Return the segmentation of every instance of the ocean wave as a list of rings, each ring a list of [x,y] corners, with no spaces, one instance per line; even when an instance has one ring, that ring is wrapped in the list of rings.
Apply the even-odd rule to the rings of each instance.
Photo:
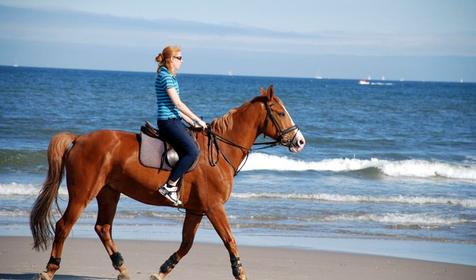
[[[0,217],[28,217],[30,214],[30,212],[25,210],[13,209],[15,210],[0,210]]]
[[[465,164],[449,163],[416,159],[393,161],[374,158],[368,159],[344,158],[326,159],[319,161],[306,161],[293,159],[283,156],[278,156],[259,153],[252,153],[249,158],[242,171],[263,170],[290,171],[322,171],[339,172],[360,171],[374,168],[384,175],[392,177],[414,177],[419,178],[442,177],[451,179],[476,180],[476,164]]]
[[[412,204],[426,204],[449,205],[461,206],[467,208],[476,208],[476,199],[468,199],[449,197],[410,196],[399,195],[391,196],[348,195],[342,194],[316,193],[305,194],[299,193],[280,193],[262,192],[260,193],[232,193],[232,197],[239,199],[287,199],[300,200],[323,201],[349,203],[389,203]],[[37,196],[40,191],[40,186],[31,184],[21,184],[13,182],[14,183],[0,184],[0,196]],[[62,186],[59,190],[59,195],[68,195],[66,187]],[[154,211],[151,215],[157,215]]]
[[[150,218],[155,218],[168,220],[172,220],[174,221],[183,219],[182,213],[178,212],[168,212],[154,211],[126,210],[119,210],[117,213],[116,217],[124,219],[130,219],[139,217]]]
[[[311,194],[285,193],[233,193],[232,197],[240,199],[289,199],[302,200],[323,201],[349,203],[388,203],[411,204],[426,204],[449,205],[461,206],[467,208],[476,208],[476,199],[464,199],[445,197],[410,196],[396,195],[398,196],[376,196],[354,195],[346,195],[322,193]]]
[[[10,183],[8,184],[0,184],[0,195],[6,196],[9,195],[37,195],[39,192],[39,188],[35,187],[31,184],[26,184]]]
[[[425,214],[416,213],[418,214],[394,213],[387,213],[385,214],[341,214],[324,216],[321,220],[327,222],[350,221],[375,222],[392,225],[409,226],[415,226],[429,228],[433,227],[448,226],[470,222],[474,222],[476,221],[453,217],[449,217],[437,215],[433,215],[424,213]]]
[[[441,177],[451,179],[455,179],[476,181],[476,163],[473,156],[467,156],[465,161],[461,163],[450,163],[435,161],[413,159],[392,161],[375,158],[368,159],[348,158],[337,158],[325,159],[318,161],[305,161],[296,159],[292,159],[285,156],[279,156],[260,153],[252,153],[243,168],[242,171],[264,170],[287,171],[318,171],[339,172],[362,171],[372,175],[377,174],[381,174],[391,177],[407,177],[422,178]],[[37,172],[46,172],[48,167],[46,157],[46,151],[26,151],[8,150],[0,149],[0,171],[5,170],[31,170]]]
[[[38,151],[20,150],[14,150],[0,149],[0,170],[25,170],[42,171],[46,171],[48,167],[46,152],[45,150]]]
[[[23,184],[12,182],[14,183],[0,184],[0,196],[13,196],[17,195],[22,196],[36,196],[39,194],[41,186],[37,185],[29,184]],[[67,195],[68,193],[66,187],[60,187],[58,193],[61,195]]]
[[[257,221],[266,222],[271,221],[272,224],[275,221],[284,220],[288,221],[293,220],[302,226],[309,223],[313,224],[318,223],[337,223],[341,222],[360,223],[373,222],[396,228],[400,227],[421,228],[435,228],[447,226],[452,226],[458,224],[471,223],[475,223],[476,220],[467,219],[451,216],[438,215],[425,213],[395,213],[391,212],[379,214],[375,213],[365,213],[360,212],[356,213],[342,213],[324,214],[292,216],[275,216],[273,220],[269,219],[268,215],[263,215],[259,214],[250,216],[240,217],[239,222],[248,221],[248,222]]]

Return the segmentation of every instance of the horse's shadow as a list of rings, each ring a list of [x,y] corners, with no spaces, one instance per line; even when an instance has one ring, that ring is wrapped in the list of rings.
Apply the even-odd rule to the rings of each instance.
[[[0,273],[0,280],[27,280],[38,279],[38,274],[36,273],[14,274],[6,274]],[[112,279],[110,278],[99,277],[87,276],[80,276],[68,275],[64,275],[58,274],[60,275],[55,275],[54,279],[57,280],[95,280]]]

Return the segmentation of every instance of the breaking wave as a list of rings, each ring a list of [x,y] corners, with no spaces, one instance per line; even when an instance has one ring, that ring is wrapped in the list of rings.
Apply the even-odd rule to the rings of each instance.
[[[449,226],[464,223],[473,222],[475,221],[454,217],[449,217],[427,214],[413,214],[391,213],[385,214],[342,214],[325,216],[322,220],[327,222],[350,221],[373,222],[381,223],[390,225],[411,226],[416,226],[424,228],[428,228],[444,226]]]
[[[323,201],[333,202],[352,203],[388,203],[411,204],[428,204],[461,206],[467,208],[476,208],[476,199],[465,199],[446,197],[409,196],[395,195],[397,196],[378,196],[356,195],[329,194],[327,193],[305,194],[290,193],[233,193],[232,197],[240,199],[289,199],[300,200]]]
[[[412,204],[428,204],[461,206],[467,208],[476,208],[476,199],[468,199],[449,197],[410,196],[397,195],[393,196],[380,196],[358,195],[319,193],[302,194],[296,193],[279,193],[264,192],[260,193],[233,193],[232,197],[239,199],[289,199],[300,200],[323,201],[349,203],[389,203]],[[37,196],[40,190],[40,186],[38,185],[28,184],[11,183],[7,184],[0,184],[0,196]],[[64,187],[60,187],[59,192],[60,195],[67,195],[67,189]]]
[[[0,184],[0,196],[12,196],[16,195],[23,196],[36,196],[39,194],[41,185],[26,184],[22,184],[13,182],[13,183],[4,184]],[[60,187],[59,190],[59,194],[62,195],[67,195],[68,193],[66,188],[64,187]]]
[[[250,154],[250,156],[242,171],[263,170],[292,171],[322,171],[339,172],[360,171],[373,168],[378,170],[382,174],[392,177],[414,177],[419,178],[442,177],[451,179],[476,180],[476,164],[462,164],[423,160],[418,160],[414,159],[394,161],[374,158],[368,159],[344,158],[326,159],[319,161],[307,161],[292,159],[285,157],[258,153]]]

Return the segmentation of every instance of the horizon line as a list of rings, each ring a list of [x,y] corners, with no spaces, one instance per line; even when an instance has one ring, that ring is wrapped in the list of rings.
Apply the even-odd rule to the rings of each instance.
[[[400,79],[394,80],[396,79],[377,79],[355,78],[332,77],[312,76],[279,76],[269,75],[271,76],[263,75],[236,74],[212,73],[196,73],[182,72],[178,74],[193,75],[218,76],[233,77],[247,77],[270,78],[275,78],[300,79],[323,80],[353,80],[357,81],[364,80],[380,82],[398,82],[402,83],[407,82],[420,82],[443,83],[451,83],[472,84],[476,83],[476,81],[465,81],[461,79],[460,81],[448,80],[408,80],[403,77]],[[52,69],[74,70],[89,71],[119,72],[146,73],[153,73],[156,71],[132,70],[104,69],[78,68],[62,67],[40,66],[16,65],[18,64],[10,65],[0,64],[0,67],[19,68],[29,68]]]

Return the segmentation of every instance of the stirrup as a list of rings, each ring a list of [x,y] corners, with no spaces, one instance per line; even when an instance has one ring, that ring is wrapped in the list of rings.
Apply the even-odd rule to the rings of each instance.
[[[178,187],[174,186],[171,186],[167,184],[165,184],[158,190],[160,194],[161,194],[174,204],[174,206],[178,206],[183,204],[182,203],[178,197]]]

